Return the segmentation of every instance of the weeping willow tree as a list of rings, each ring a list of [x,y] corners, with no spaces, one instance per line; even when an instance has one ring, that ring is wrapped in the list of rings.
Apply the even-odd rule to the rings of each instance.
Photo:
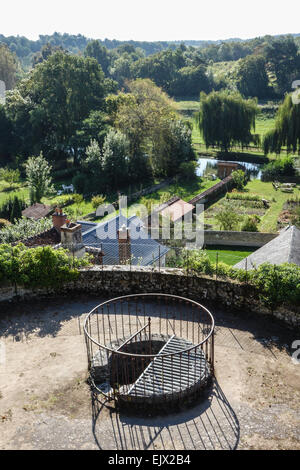
[[[250,130],[255,129],[255,118],[258,111],[256,100],[246,100],[238,93],[229,93],[225,91],[213,92],[208,95],[201,93],[200,98],[200,111],[198,115],[198,123],[200,131],[202,134],[207,148],[213,146],[221,147],[222,151],[227,152],[235,145],[239,145],[243,147],[250,144],[250,142],[259,143],[258,136],[252,134]]]
[[[284,102],[279,108],[275,123],[275,128],[266,134],[263,141],[263,147],[265,155],[271,152],[278,154],[280,153],[282,148],[286,146],[287,153],[292,152],[300,151],[300,104],[294,104],[291,95],[286,95]]]

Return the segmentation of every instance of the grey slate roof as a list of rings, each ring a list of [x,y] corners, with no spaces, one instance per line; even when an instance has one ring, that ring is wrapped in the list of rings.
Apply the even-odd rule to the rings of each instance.
[[[245,269],[246,267],[246,258],[247,260],[247,269],[253,269],[263,263],[268,262],[272,264],[277,265],[288,262],[296,264],[300,266],[300,230],[294,226],[290,226],[282,231],[278,236],[235,265],[234,268]]]
[[[155,240],[150,238],[150,236],[143,228],[143,222],[137,216],[133,216],[128,219],[121,214],[107,221],[99,224],[85,221],[76,221],[82,225],[82,240],[85,246],[101,248],[104,254],[103,259],[103,263],[107,265],[112,265],[119,264],[119,249],[117,235],[119,228],[124,224],[130,228],[131,236],[131,243],[132,265],[138,264],[142,266],[150,265],[166,254],[170,250],[165,246],[160,244]]]

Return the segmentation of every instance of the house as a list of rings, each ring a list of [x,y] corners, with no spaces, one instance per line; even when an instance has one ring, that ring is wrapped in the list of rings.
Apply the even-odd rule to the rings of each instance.
[[[165,217],[170,217],[170,220],[174,223],[175,223],[181,220],[185,216],[189,213],[192,214],[193,210],[194,210],[195,206],[178,198],[178,200],[177,200],[160,211],[161,215]]]
[[[145,228],[141,219],[134,215],[127,219],[124,215],[119,215],[101,223],[97,223],[82,221],[76,223],[81,226],[82,234],[82,242],[85,246],[100,249],[103,254],[103,264],[110,265],[130,263],[133,265],[140,265],[142,266],[155,265],[165,266],[165,257],[169,249],[165,246],[152,239]]]
[[[195,208],[195,206],[190,203],[186,202],[182,200],[177,196],[173,196],[172,198],[156,207],[151,214],[148,215],[144,220],[145,225],[150,226],[158,223],[158,216],[159,214],[165,217],[170,217],[170,220],[174,223],[182,220],[185,215],[189,213],[193,214],[192,213]]]
[[[275,238],[269,242],[235,265],[234,268],[245,269],[253,269],[265,262],[268,262],[275,265],[279,265],[283,263],[293,263],[300,266],[300,230],[294,226],[290,226],[285,229]]]
[[[55,248],[63,247],[68,249],[74,256],[79,257],[83,256],[85,252],[92,254],[94,259],[94,264],[104,264],[109,265],[128,264],[145,266],[152,265],[165,266],[165,258],[169,248],[152,239],[145,228],[141,219],[134,215],[128,219],[121,214],[102,223],[97,223],[86,221],[69,222],[62,210],[57,208],[52,215],[53,227],[45,232],[36,235],[21,241],[28,246],[44,246],[49,245]]]

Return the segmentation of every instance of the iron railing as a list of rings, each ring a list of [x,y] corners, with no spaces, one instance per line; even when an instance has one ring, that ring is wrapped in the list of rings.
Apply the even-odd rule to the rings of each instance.
[[[214,360],[214,319],[210,312],[202,305],[194,301],[178,296],[151,293],[123,296],[104,302],[96,307],[87,315],[84,325],[84,330],[87,350],[88,364],[92,386],[109,400],[113,400],[119,405],[138,405],[142,407],[154,404],[161,405],[174,403],[180,401],[188,402],[198,397],[200,393],[208,384],[213,374]]]

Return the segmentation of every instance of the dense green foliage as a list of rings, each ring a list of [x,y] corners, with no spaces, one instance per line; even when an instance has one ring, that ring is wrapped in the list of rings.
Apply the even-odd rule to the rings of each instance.
[[[204,140],[207,147],[215,146],[219,146],[223,151],[228,152],[233,145],[239,145],[244,146],[254,141],[254,137],[250,130],[255,127],[255,119],[257,112],[257,107],[255,101],[249,100],[245,100],[238,94],[231,94],[223,91],[221,92],[213,92],[208,95],[202,93],[200,96],[199,128],[203,135]]]
[[[22,214],[20,213],[26,208],[26,204],[24,200],[15,195],[14,197],[10,197],[6,200],[4,201],[0,207],[0,218],[5,219],[11,222],[13,222],[21,218]]]
[[[235,186],[238,190],[243,190],[243,189],[247,182],[246,179],[245,172],[242,170],[236,170],[231,173],[232,178]]]
[[[269,81],[266,69],[266,59],[262,56],[252,56],[252,55],[240,60],[236,74],[236,81],[237,87],[241,94],[247,97],[265,98],[272,95],[272,91],[269,85]]]
[[[287,151],[295,152],[300,149],[300,104],[294,104],[292,95],[286,95],[284,102],[279,108],[276,118],[275,125],[275,129],[270,131],[265,135],[263,143],[264,151],[266,155],[271,152],[280,153],[282,148],[286,145]]]
[[[12,89],[15,85],[17,78],[18,64],[15,55],[10,51],[8,47],[0,42],[0,80],[5,83],[6,90]]]
[[[286,157],[279,159],[273,161],[264,166],[262,173],[262,178],[261,176],[262,181],[273,181],[280,180],[284,177],[294,176],[296,172],[294,165],[293,158],[290,156],[286,156]]]
[[[89,265],[89,257],[87,256],[81,259],[70,257],[67,251],[61,248],[55,249],[48,247],[28,248],[21,243],[16,246],[12,246],[9,244],[0,244],[0,284],[10,284],[28,287],[55,287],[59,288],[64,282],[76,280],[78,274],[78,267]]]
[[[183,250],[180,256],[173,259],[173,266],[181,267],[187,269],[195,275],[199,275],[203,274],[211,276],[217,275],[220,278],[228,278],[242,282],[246,282],[257,289],[260,300],[271,310],[273,310],[284,303],[288,302],[292,304],[299,305],[300,301],[300,268],[298,265],[286,263],[278,266],[267,263],[264,263],[255,269],[247,271],[229,266],[223,263],[216,264],[211,261],[206,251],[202,250]]]
[[[32,70],[29,75],[18,83],[16,88],[7,94],[6,103],[7,113],[13,124],[18,139],[15,144],[19,152],[27,156],[32,152],[36,153],[43,152],[47,159],[67,158],[71,151],[74,155],[76,161],[80,145],[74,137],[77,131],[81,130],[84,125],[84,120],[88,118],[91,111],[103,109],[105,94],[112,89],[111,83],[106,80],[100,67],[94,59],[68,55],[62,52],[56,52]]]

